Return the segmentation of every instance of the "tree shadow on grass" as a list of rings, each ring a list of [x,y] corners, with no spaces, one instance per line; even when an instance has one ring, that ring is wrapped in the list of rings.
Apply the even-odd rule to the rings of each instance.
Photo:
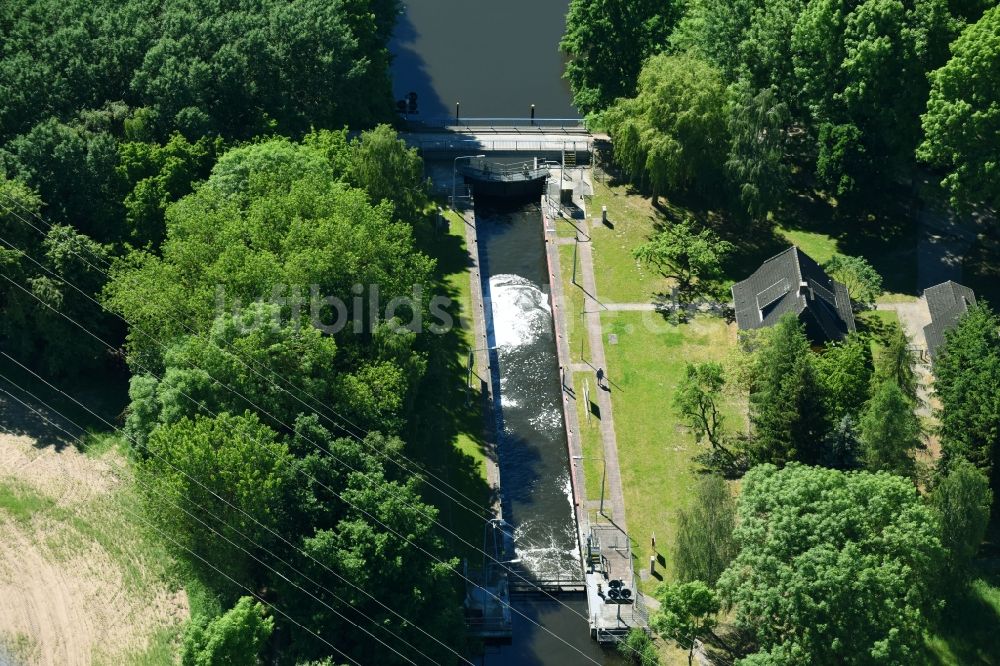
[[[936,636],[959,663],[964,665],[1000,663],[1000,632],[996,631],[1000,623],[1000,569],[994,566],[989,570],[983,571],[980,579],[974,582],[970,589],[957,599],[951,602],[937,622],[935,628]],[[933,653],[929,663],[946,664],[951,663],[951,659],[942,659]],[[984,593],[993,596],[992,600],[984,599]]]
[[[977,297],[984,298],[994,307],[1000,304],[1000,220],[994,219],[987,222],[970,250],[965,256],[962,268],[963,277],[962,281],[976,293]]]
[[[444,296],[452,300],[449,311],[456,324],[441,335],[426,331],[422,334],[428,356],[428,368],[417,394],[405,435],[408,456],[431,473],[422,490],[423,498],[439,508],[441,521],[462,538],[477,547],[481,544],[484,522],[493,497],[481,471],[480,461],[460,448],[460,444],[476,447],[481,455],[488,458],[494,454],[487,440],[489,426],[483,393],[477,388],[467,388],[468,372],[466,361],[471,350],[464,331],[472,325],[471,313],[461,311],[461,294],[447,279],[454,276],[467,280],[471,263],[461,237],[428,224],[419,226],[415,231],[418,247],[438,262],[431,294]],[[457,541],[452,544],[451,552],[472,556],[473,550]]]
[[[860,196],[838,202],[806,180],[795,183],[796,189],[777,219],[785,228],[828,236],[836,242],[837,250],[842,254],[865,257],[882,276],[884,288],[890,292],[917,295],[918,237],[917,211],[919,201],[912,187],[896,184],[886,185],[877,193]]]
[[[124,369],[115,365],[75,379],[51,378],[43,371],[25,369],[9,360],[0,356],[0,430],[10,434],[33,438],[35,446],[41,448],[52,447],[59,451],[68,446],[80,446],[79,437],[85,441],[88,432],[107,432],[122,424],[122,416],[128,401],[127,395],[128,377]],[[37,372],[43,379],[36,378],[31,372]]]

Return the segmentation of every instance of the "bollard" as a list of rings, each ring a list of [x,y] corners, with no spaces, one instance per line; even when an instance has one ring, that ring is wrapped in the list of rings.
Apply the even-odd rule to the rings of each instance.
[[[655,533],[651,533],[651,546],[654,552],[656,551],[656,544]]]
[[[607,224],[608,220],[607,211],[607,207],[606,205],[602,205],[602,224]]]
[[[649,560],[650,562],[650,575],[655,575],[655,568],[656,560],[655,556],[651,555]]]

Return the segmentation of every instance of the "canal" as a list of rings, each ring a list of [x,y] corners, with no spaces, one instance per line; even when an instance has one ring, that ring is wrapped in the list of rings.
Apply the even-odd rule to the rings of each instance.
[[[491,315],[487,320],[492,357],[498,433],[497,440],[504,517],[513,525],[514,548],[519,567],[538,580],[580,578],[581,566],[575,532],[566,438],[561,407],[561,385],[551,309],[541,207],[537,201],[517,202],[477,197],[475,207],[484,295]],[[513,643],[489,649],[482,663],[500,666],[559,666],[620,663],[614,655],[603,650],[589,637],[586,601],[582,595],[558,599],[514,597]]]
[[[512,525],[517,566],[539,579],[580,575],[580,565],[571,500],[567,446],[561,408],[561,386],[550,305],[541,209],[538,201],[511,202],[477,197],[475,205],[484,295],[488,300],[489,337],[498,422],[498,452],[504,516]],[[533,103],[538,117],[575,118],[570,92],[562,77],[564,61],[558,49],[570,0],[507,0],[494,2],[461,0],[415,0],[407,4],[391,43],[395,99],[417,92],[418,120],[432,123],[455,117],[455,102],[461,102],[461,117],[527,117]],[[554,599],[514,597],[512,644],[488,647],[478,663],[488,666],[564,666],[621,664],[615,655],[601,649],[589,636],[585,597],[581,596]],[[451,171],[450,161],[440,167]]]
[[[562,78],[564,59],[557,47],[564,30],[569,0],[475,0],[411,0],[399,19],[392,43],[394,95],[399,100],[412,91],[418,94],[418,113],[413,119],[428,120],[454,116],[456,101],[460,103],[463,117],[527,117],[533,103],[540,118],[574,118],[580,116],[572,105],[568,85]]]

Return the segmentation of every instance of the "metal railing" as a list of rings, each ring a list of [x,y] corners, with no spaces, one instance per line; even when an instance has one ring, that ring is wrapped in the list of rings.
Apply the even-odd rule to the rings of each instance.
[[[535,161],[527,161],[511,164],[492,162],[482,159],[468,161],[467,165],[459,167],[459,171],[464,174],[496,180],[506,181],[535,179],[547,176],[549,169],[545,166],[536,166]]]
[[[406,122],[411,128],[418,129],[424,128],[439,129],[459,129],[470,130],[474,129],[507,130],[544,130],[587,131],[584,118],[566,118],[494,117],[471,117],[437,116],[425,118],[407,118]]]
[[[565,150],[571,150],[583,152],[589,152],[593,146],[592,141],[583,139],[569,140],[551,140],[533,139],[499,140],[472,138],[457,138],[424,140],[411,135],[407,139],[408,144],[424,152],[494,152],[519,152],[560,153]]]

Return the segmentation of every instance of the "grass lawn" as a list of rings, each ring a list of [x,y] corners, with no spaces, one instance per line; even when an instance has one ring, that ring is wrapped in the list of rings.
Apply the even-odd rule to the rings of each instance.
[[[583,281],[578,266],[574,277],[575,254],[577,249],[575,245],[563,245],[559,247],[560,259],[560,268],[565,299],[566,317],[566,329],[571,362],[582,362],[590,357],[589,337],[586,333],[583,315],[586,300],[582,287],[574,282],[574,278]]]
[[[667,556],[667,577],[672,576],[671,554],[678,510],[686,505],[697,476],[697,466],[691,458],[706,445],[695,444],[693,435],[682,425],[673,404],[673,395],[688,361],[721,361],[735,342],[735,327],[715,318],[698,317],[686,324],[672,327],[653,313],[622,312],[605,314],[605,331],[618,334],[618,344],[606,346],[609,380],[612,384],[612,396],[627,519],[638,564],[646,563],[652,553],[650,536],[656,534],[658,552]],[[651,579],[645,587],[650,592],[657,581]],[[730,412],[730,424],[735,421]]]
[[[597,181],[594,185],[594,194],[588,207],[589,212],[600,211],[603,205],[608,206],[608,217],[613,229],[599,224],[593,226],[591,233],[599,299],[604,302],[620,303],[639,302],[650,302],[656,294],[668,291],[668,282],[655,271],[638,264],[632,255],[633,249],[647,240],[655,231],[655,225],[665,218],[652,207],[649,199],[628,193],[627,187],[622,185],[611,185]]]
[[[603,445],[600,428],[599,409],[596,404],[597,399],[594,375],[590,372],[574,372],[574,386],[582,447],[584,458],[583,462],[587,500],[600,500],[603,471]],[[588,389],[590,402],[586,401]],[[587,411],[590,411],[590,417],[588,421]]]
[[[870,310],[854,314],[856,321],[860,326],[865,326],[877,330],[892,325],[897,325],[900,323],[898,313],[894,310]]]

